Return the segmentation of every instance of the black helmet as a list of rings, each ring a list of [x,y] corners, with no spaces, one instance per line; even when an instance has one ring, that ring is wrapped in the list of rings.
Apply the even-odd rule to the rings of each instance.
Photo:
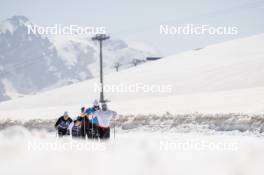
[[[85,110],[85,107],[82,107],[81,110],[82,114]]]
[[[102,110],[104,111],[108,110],[107,104],[105,103],[103,103],[102,106]]]

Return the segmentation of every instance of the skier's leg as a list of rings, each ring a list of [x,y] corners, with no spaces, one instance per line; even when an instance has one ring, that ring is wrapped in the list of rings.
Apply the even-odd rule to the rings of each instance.
[[[104,140],[105,140],[109,139],[110,135],[110,128],[104,128],[100,129],[102,130],[101,134],[102,134],[100,138]]]
[[[59,131],[58,129],[57,134],[58,132],[58,136],[60,139],[63,135],[63,134],[60,129]]]
[[[58,129],[58,135],[59,137],[63,137],[66,133],[64,129]]]
[[[110,137],[110,128],[111,127],[105,129],[105,139],[109,139]]]
[[[90,125],[92,125],[89,121],[88,123],[87,134],[89,139],[92,139],[92,135],[93,131],[92,130],[92,126]]]
[[[103,139],[103,128],[99,127],[98,128],[99,138],[102,139]]]
[[[95,139],[99,139],[99,133],[98,126],[95,125],[94,127],[95,133]]]
[[[81,136],[84,140],[85,138],[86,133],[85,129],[85,125],[84,122],[81,126]]]

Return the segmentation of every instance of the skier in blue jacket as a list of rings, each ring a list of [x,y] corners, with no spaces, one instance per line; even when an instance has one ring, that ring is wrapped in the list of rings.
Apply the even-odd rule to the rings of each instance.
[[[98,122],[97,117],[94,117],[94,112],[98,111],[100,108],[100,106],[97,100],[95,100],[93,104],[93,107],[91,107],[87,109],[86,108],[85,114],[88,116],[89,120],[89,131],[90,131],[88,135],[88,138],[98,138]]]
[[[92,115],[95,111],[100,110],[100,106],[98,101],[96,99],[93,104],[93,107],[87,108],[85,112],[89,117],[89,120],[91,124],[97,125],[98,123],[98,121],[96,117],[92,117],[94,116]]]

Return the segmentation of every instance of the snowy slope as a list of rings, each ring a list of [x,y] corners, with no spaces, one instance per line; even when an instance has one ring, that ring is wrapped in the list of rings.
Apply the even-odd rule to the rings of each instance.
[[[93,77],[97,77],[99,72],[99,66],[98,68],[99,60],[99,46],[97,42],[91,40],[90,38],[81,36],[65,36],[57,35],[49,37],[52,43],[53,43],[60,57],[66,64],[68,68],[76,70],[76,68],[83,69],[87,69],[91,72]],[[130,42],[119,40],[115,40],[111,39],[104,42],[103,44],[104,50],[103,48],[104,62],[104,73],[108,74],[115,71],[113,64],[117,63],[121,64],[120,69],[125,69],[133,66],[131,63],[133,59],[144,59],[149,56],[157,55],[157,51],[149,46],[143,43],[137,42]],[[81,73],[85,75],[85,71]]]
[[[97,44],[88,37],[73,35],[74,36],[62,35],[48,36],[32,33],[28,33],[28,26],[34,25],[29,19],[23,16],[13,16],[13,17],[0,22],[0,101],[2,101],[28,94],[33,94],[45,90],[66,85],[96,77],[98,73],[97,63],[99,50]],[[142,49],[138,43],[138,48],[135,48],[134,43],[131,48],[124,40],[111,40],[104,43],[105,57],[108,62],[105,66],[106,73],[115,71],[112,65],[116,62],[119,62],[123,68],[131,67],[133,65],[129,62],[135,58],[143,59],[147,56],[156,55],[154,50],[142,45]]]
[[[171,92],[160,93],[146,92],[140,90],[136,92],[110,92],[106,93],[106,97],[112,101],[110,106],[122,113],[162,113],[166,112],[177,113],[182,113],[201,112],[206,113],[235,112],[258,113],[263,112],[264,108],[264,51],[262,47],[264,44],[264,34],[251,37],[227,42],[210,46],[197,51],[189,51],[181,54],[170,56],[161,60],[142,65],[116,73],[109,74],[105,78],[107,84],[111,84],[129,86],[138,83],[148,86],[152,85],[167,86],[171,86]],[[59,114],[64,110],[69,110],[76,115],[81,105],[88,106],[98,95],[94,90],[94,83],[98,83],[98,79],[93,79],[87,81],[35,95],[7,102],[0,105],[1,117],[15,116],[20,117],[54,117]]]

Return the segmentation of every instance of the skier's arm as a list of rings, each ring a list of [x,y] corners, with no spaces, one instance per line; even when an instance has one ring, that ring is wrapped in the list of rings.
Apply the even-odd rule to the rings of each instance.
[[[59,124],[61,120],[61,117],[60,117],[55,124],[55,127],[56,129]]]
[[[118,116],[117,112],[113,111],[111,111],[112,113],[112,118],[117,119],[118,117]]]
[[[91,117],[90,122],[92,122],[94,124],[98,124],[98,117],[99,115],[97,111],[94,112],[90,114]]]
[[[70,122],[72,123],[69,125],[68,129],[70,133],[71,136],[72,134],[72,129],[74,125],[74,122]]]
[[[90,108],[88,108],[85,112],[86,115],[90,115],[92,113],[92,109]]]
[[[98,116],[98,112],[96,110],[95,112],[90,114],[90,115],[92,118],[96,118]]]

